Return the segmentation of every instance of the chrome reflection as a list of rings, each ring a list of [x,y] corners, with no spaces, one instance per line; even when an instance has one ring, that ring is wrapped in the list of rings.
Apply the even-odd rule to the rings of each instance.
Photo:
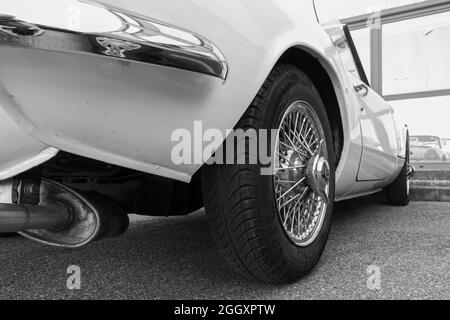
[[[102,9],[116,20],[118,26],[109,31],[95,32],[88,32],[76,30],[72,28],[63,28],[42,18],[37,24],[21,20],[20,16],[16,17],[6,14],[0,14],[0,46],[7,47],[15,47],[56,52],[89,54],[124,60],[128,60],[142,63],[162,65],[215,76],[226,80],[228,72],[228,65],[224,56],[221,52],[212,42],[201,36],[192,32],[115,7],[96,1],[77,0],[84,9]]]
[[[97,42],[105,48],[104,54],[112,57],[125,58],[127,57],[127,52],[139,49],[143,46],[137,44],[117,39],[108,38],[104,37],[97,37]]]
[[[6,34],[13,37],[22,36],[31,36],[36,37],[44,34],[44,30],[40,29],[38,26],[28,23],[21,21],[16,20],[15,17],[8,15],[0,15],[0,33]]]

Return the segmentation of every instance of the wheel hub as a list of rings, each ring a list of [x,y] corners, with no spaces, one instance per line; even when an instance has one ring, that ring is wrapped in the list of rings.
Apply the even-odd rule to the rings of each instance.
[[[329,184],[331,174],[329,162],[323,157],[317,155],[310,160],[307,169],[307,180],[308,184],[313,190],[319,194],[323,194],[326,192],[326,188]]]
[[[295,181],[295,182],[299,181],[304,177],[306,173],[303,159],[299,155],[293,151],[288,151],[288,154],[286,158],[289,164],[285,166],[290,166],[291,164],[292,168],[281,171],[278,172],[278,176],[281,180],[288,181]],[[300,184],[292,190],[293,194],[299,193],[304,185]]]

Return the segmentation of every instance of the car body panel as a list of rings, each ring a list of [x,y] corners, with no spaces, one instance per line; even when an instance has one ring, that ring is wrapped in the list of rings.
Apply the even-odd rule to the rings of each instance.
[[[14,117],[9,113],[6,112],[5,106],[11,103],[8,95],[0,90],[0,106],[4,107],[0,109],[0,143],[2,146],[2,152],[0,152],[0,182],[23,172],[50,159],[57,154],[58,150],[47,145],[29,135],[23,130],[25,126],[21,117]]]
[[[397,167],[396,160],[399,154],[398,151],[397,130],[393,115],[393,108],[369,87],[368,92],[366,96],[357,96],[361,107],[360,120],[363,143],[364,146],[358,176],[358,181],[373,181],[389,179],[395,171]],[[348,74],[354,81],[355,86],[360,85],[361,81],[355,78],[352,74]]]
[[[258,0],[236,1],[202,0],[109,0],[101,2],[100,6],[114,6],[191,31],[213,42],[223,53],[229,68],[226,80],[206,74],[159,65],[117,60],[70,52],[52,52],[0,45],[0,108],[10,129],[18,131],[19,142],[6,135],[0,137],[3,147],[9,158],[0,164],[4,172],[8,167],[17,167],[27,159],[33,159],[49,147],[117,165],[186,182],[199,170],[202,164],[175,165],[171,159],[171,152],[175,143],[170,139],[175,129],[185,129],[194,134],[194,121],[202,121],[203,129],[217,129],[223,132],[234,127],[260,89],[273,67],[286,50],[296,47],[316,57],[328,73],[333,83],[340,107],[344,133],[344,146],[336,175],[336,199],[346,198],[383,187],[395,178],[403,164],[395,158],[394,145],[390,139],[387,147],[381,150],[389,152],[366,160],[369,167],[362,169],[374,174],[373,161],[382,169],[382,181],[359,183],[357,178],[364,146],[361,132],[359,100],[353,89],[353,82],[345,71],[333,42],[316,19],[312,0]],[[58,21],[60,29],[66,27],[67,6],[77,5],[77,0],[46,0],[37,3],[54,3],[54,10],[48,10],[48,19]],[[32,9],[34,3],[19,18],[38,24]],[[28,1],[16,1],[11,5],[22,9],[4,13],[19,14]],[[81,10],[80,21],[96,22]],[[99,6],[98,2],[88,1],[88,5]],[[18,149],[17,142],[28,147]],[[391,128],[390,124],[381,122]]]

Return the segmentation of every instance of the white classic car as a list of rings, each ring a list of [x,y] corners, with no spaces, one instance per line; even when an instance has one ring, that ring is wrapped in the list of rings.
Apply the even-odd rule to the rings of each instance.
[[[213,237],[228,263],[239,272],[270,283],[284,283],[297,280],[311,270],[320,259],[329,233],[334,202],[387,190],[389,202],[395,205],[408,205],[410,172],[407,127],[395,123],[393,108],[371,89],[347,27],[338,24],[323,25],[318,21],[313,0],[257,0],[235,1],[203,0],[103,0],[17,0],[3,3],[0,9],[0,232],[17,232],[26,237],[46,244],[70,248],[81,247],[93,241],[122,234],[129,225],[128,213],[165,216],[189,214],[205,206]],[[255,145],[257,150],[269,150],[268,161],[250,161]]]

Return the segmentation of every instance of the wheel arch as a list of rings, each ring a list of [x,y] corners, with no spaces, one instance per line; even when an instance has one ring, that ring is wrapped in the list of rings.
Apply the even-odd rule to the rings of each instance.
[[[336,168],[339,164],[344,147],[344,128],[341,110],[340,98],[338,92],[344,92],[340,86],[338,78],[331,65],[322,57],[311,49],[303,46],[295,46],[286,50],[280,57],[276,64],[290,64],[296,66],[306,73],[310,79],[311,79],[323,100],[331,126],[336,159]]]

